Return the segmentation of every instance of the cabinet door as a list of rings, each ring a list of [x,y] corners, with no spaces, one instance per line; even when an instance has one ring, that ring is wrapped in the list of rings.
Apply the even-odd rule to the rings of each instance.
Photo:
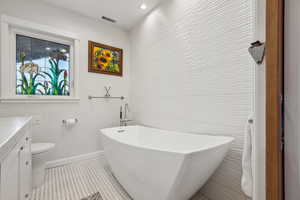
[[[18,200],[19,198],[19,155],[21,148],[21,147],[17,145],[8,155],[1,164],[1,200]]]
[[[30,151],[31,144],[31,140],[29,136],[27,134],[23,140],[22,139],[24,149],[21,152],[20,150],[19,159],[19,172],[20,178],[19,176],[20,182],[19,186],[20,186],[19,190],[20,194],[20,200],[26,200],[30,199],[31,195],[32,185],[31,181],[32,177],[31,175],[32,171],[31,158],[31,149]]]

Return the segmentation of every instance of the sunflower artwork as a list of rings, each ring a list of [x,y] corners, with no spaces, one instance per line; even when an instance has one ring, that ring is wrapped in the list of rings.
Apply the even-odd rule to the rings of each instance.
[[[117,48],[102,44],[89,41],[89,72],[92,72],[106,74],[120,76],[122,76],[122,59],[123,53],[122,49]]]

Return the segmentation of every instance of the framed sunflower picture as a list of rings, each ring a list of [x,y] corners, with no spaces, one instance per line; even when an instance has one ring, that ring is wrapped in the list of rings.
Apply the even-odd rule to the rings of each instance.
[[[89,42],[89,64],[88,71],[91,72],[105,74],[118,76],[122,76],[123,70],[123,50],[118,48],[98,43],[90,41]]]

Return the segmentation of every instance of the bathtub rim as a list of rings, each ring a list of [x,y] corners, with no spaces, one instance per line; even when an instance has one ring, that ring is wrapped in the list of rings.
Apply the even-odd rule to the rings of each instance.
[[[185,132],[178,132],[176,133],[183,134],[188,134],[208,136],[215,137],[220,137],[228,139],[216,145],[212,145],[208,147],[204,148],[198,148],[194,150],[180,150],[182,151],[176,150],[170,150],[162,149],[151,147],[147,147],[140,145],[134,144],[127,142],[123,142],[112,137],[104,132],[113,129],[119,129],[117,128],[123,129],[127,127],[140,127],[148,128],[157,130],[161,130],[170,131],[168,130],[155,128],[142,125],[132,125],[130,126],[126,126],[126,127],[120,126],[112,127],[108,128],[100,129],[100,133],[102,137],[107,137],[112,140],[118,143],[129,146],[145,150],[149,150],[167,153],[171,153],[178,154],[186,156],[187,155],[192,155],[201,152],[203,152],[207,151],[221,147],[225,145],[231,145],[235,139],[235,138],[228,136],[218,136],[214,135],[204,134]],[[172,131],[175,132],[177,131]]]

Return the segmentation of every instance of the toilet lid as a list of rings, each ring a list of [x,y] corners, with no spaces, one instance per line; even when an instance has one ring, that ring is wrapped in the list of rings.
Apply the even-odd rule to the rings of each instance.
[[[55,144],[53,143],[32,143],[31,148],[32,155],[37,154],[43,153],[49,151],[49,150],[54,148],[55,146]]]

